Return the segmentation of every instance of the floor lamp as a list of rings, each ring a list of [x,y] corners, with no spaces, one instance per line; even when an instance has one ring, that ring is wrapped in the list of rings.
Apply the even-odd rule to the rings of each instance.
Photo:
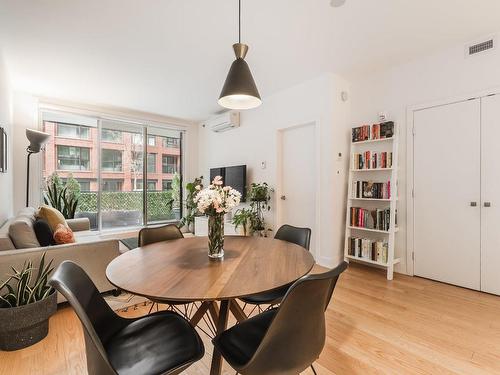
[[[31,129],[26,129],[26,136],[30,143],[26,150],[27,152],[27,173],[26,196],[26,207],[30,206],[29,205],[29,194],[30,172],[30,158],[32,154],[39,153],[50,138],[50,134],[35,130]]]

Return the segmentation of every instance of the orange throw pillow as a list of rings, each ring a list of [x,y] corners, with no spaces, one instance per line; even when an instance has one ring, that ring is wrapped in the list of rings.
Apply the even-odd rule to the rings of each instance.
[[[37,216],[45,220],[49,225],[49,226],[53,232],[55,232],[59,223],[67,226],[67,222],[61,212],[54,208],[46,205],[42,205],[39,209]]]
[[[68,227],[62,224],[58,224],[54,233],[53,237],[56,243],[59,244],[67,244],[74,243],[75,241],[74,235],[72,230]]]

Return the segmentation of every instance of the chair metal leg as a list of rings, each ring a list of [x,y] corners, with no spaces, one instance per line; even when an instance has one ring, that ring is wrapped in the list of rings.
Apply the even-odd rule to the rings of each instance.
[[[312,363],[311,366],[310,366],[314,374],[314,375],[318,375],[317,374],[313,365]]]
[[[153,303],[152,301],[151,307],[148,313],[148,314],[152,314],[151,313],[155,305],[154,301]]]

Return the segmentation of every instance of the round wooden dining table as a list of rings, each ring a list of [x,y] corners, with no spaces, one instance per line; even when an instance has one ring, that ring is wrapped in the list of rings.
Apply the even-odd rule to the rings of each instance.
[[[208,237],[193,237],[155,243],[128,251],[113,260],[107,267],[106,275],[111,284],[124,291],[154,300],[201,301],[201,305],[191,318],[191,322],[195,327],[208,311],[216,323],[216,334],[227,329],[229,313],[233,314],[237,321],[247,320],[247,316],[236,300],[237,298],[272,290],[293,282],[310,272],[314,264],[314,260],[310,252],[300,246],[276,239],[256,237],[226,236],[224,246],[224,258],[220,260],[210,260],[208,256]],[[220,374],[222,370],[222,357],[214,347],[210,374]]]

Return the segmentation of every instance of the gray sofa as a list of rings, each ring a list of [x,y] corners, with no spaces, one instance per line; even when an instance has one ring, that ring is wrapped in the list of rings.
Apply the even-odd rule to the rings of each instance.
[[[90,231],[90,221],[86,218],[67,220],[68,225],[74,232],[76,242],[71,244],[41,247],[35,237],[32,225],[35,218],[35,208],[25,208],[16,217],[6,222],[0,229],[0,281],[6,280],[12,272],[11,267],[21,267],[25,261],[32,260],[36,267],[42,254],[46,251],[46,260],[53,260],[53,266],[56,267],[65,260],[70,260],[81,266],[93,281],[100,292],[110,291],[115,288],[108,282],[105,273],[106,268],[110,261],[120,255],[119,239],[103,239],[99,233]],[[16,244],[23,242],[18,238],[13,238],[13,234],[20,237],[19,230],[15,234],[10,225],[15,225],[17,229],[21,226],[24,241],[23,248],[16,248]],[[58,294],[58,302],[64,301],[63,295]],[[26,242],[31,242],[33,247],[26,248]]]

